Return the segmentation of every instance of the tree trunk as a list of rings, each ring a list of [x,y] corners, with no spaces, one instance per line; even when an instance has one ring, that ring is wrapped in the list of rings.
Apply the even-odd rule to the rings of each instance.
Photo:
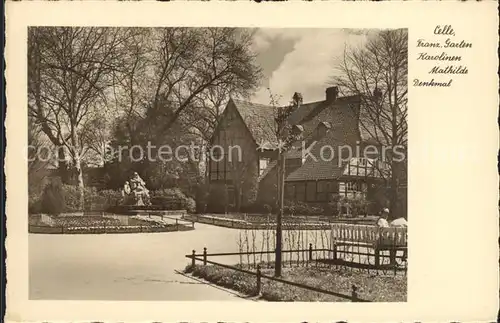
[[[276,232],[276,240],[275,263],[275,277],[281,277],[282,257],[282,222],[284,207],[284,195],[285,161],[285,154],[280,152],[278,163],[278,191],[278,210]]]
[[[72,155],[76,174],[77,178],[77,183],[79,194],[79,198],[80,202],[79,205],[80,211],[84,212],[84,189],[83,174],[80,155],[78,147],[78,134],[76,133],[76,129],[72,126],[71,133]]]
[[[395,162],[393,160],[392,165],[392,170],[390,186],[390,217],[389,215],[390,220],[393,220],[397,218],[400,213],[399,208],[399,171],[398,167],[399,165]]]
[[[84,209],[84,189],[83,174],[82,170],[81,163],[79,156],[77,155],[75,159],[75,169],[77,177],[77,182],[79,194],[80,204],[80,209],[83,213]]]
[[[391,191],[390,202],[390,211],[389,218],[393,220],[398,217],[399,212],[398,209],[398,196],[399,180],[398,180],[400,173],[399,168],[399,164],[394,161],[394,154],[391,157],[391,186],[390,193]],[[399,125],[397,117],[398,117],[398,100],[397,83],[395,81],[393,91],[393,99],[394,99],[392,107],[392,135],[391,139],[392,151],[398,146],[398,134],[397,130]],[[398,71],[396,66],[394,73],[394,80],[397,81],[398,79]]]
[[[68,163],[66,159],[66,155],[65,151],[64,146],[59,146],[57,149],[57,157],[58,169],[58,173],[61,179],[62,183],[67,184],[68,184],[70,180]]]

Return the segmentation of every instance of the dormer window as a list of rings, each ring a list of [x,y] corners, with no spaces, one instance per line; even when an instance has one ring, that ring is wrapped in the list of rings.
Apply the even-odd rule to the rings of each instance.
[[[326,134],[331,128],[331,124],[328,122],[323,122],[319,123],[314,132],[314,138],[318,139],[324,137]]]
[[[268,166],[270,161],[269,158],[260,158],[259,161],[259,175],[261,175]]]
[[[292,131],[295,136],[297,136],[302,135],[302,134],[304,130],[303,126],[301,125],[295,125],[292,127]]]

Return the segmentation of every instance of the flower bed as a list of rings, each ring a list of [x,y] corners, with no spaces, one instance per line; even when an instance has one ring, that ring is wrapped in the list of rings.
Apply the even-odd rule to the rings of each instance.
[[[131,219],[138,221],[142,223],[147,224],[154,226],[156,225],[159,226],[165,226],[170,224],[168,223],[162,219],[158,218],[153,218],[146,216],[140,215],[136,215],[138,216],[132,216]]]
[[[100,216],[76,216],[50,217],[50,223],[41,221],[41,217],[36,215],[29,218],[29,233],[35,233],[60,234],[64,233],[69,234],[86,233],[90,234],[113,233],[129,233],[152,232],[161,232],[184,231],[193,230],[195,227],[179,224],[172,224],[144,217],[139,217],[133,220],[131,225],[121,223],[118,219]]]
[[[53,222],[52,226],[61,227],[59,226],[68,227],[93,227],[116,226],[120,226],[120,221],[116,219],[100,216],[52,216],[51,218]]]
[[[358,297],[375,302],[406,302],[407,281],[405,276],[377,276],[362,272],[328,268],[283,268],[283,279],[331,291],[350,295],[352,284],[357,286]],[[255,295],[256,287],[256,276],[212,265],[195,265],[195,267],[187,266],[184,272],[191,273],[195,276],[202,278],[217,285],[232,289],[247,295]],[[349,302],[350,300],[312,291],[305,289],[266,279],[262,279],[261,298],[270,301],[308,301]],[[266,269],[261,272],[269,276],[273,275],[272,269]]]

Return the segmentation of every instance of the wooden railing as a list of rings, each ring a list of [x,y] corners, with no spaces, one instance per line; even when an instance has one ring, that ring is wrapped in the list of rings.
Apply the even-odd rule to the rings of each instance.
[[[375,226],[347,224],[331,224],[331,240],[339,242],[348,242],[359,243],[373,246],[382,245],[388,245],[396,247],[407,247],[407,228],[392,227],[388,228],[380,228]]]
[[[208,259],[209,257],[222,256],[231,256],[249,254],[247,253],[219,253],[207,254],[207,248],[204,248],[203,254],[197,254],[194,249],[190,255],[185,255],[185,257],[191,259],[191,267],[194,268],[196,264],[196,261],[200,262],[205,266],[208,264],[213,265],[232,270],[255,276],[256,278],[256,282],[255,295],[259,295],[261,292],[262,282],[261,284],[262,279],[266,279],[316,292],[341,298],[350,300],[353,302],[372,302],[370,301],[359,297],[357,290],[359,289],[354,285],[351,286],[351,295],[323,289],[308,285],[287,280],[280,278],[262,274],[260,265],[257,265],[255,272],[234,266],[213,261]],[[306,251],[309,255],[309,261],[313,261],[313,252],[325,251],[322,249],[313,249],[311,244],[309,249],[301,250],[283,250],[282,253],[294,253],[298,251]],[[274,253],[274,251],[264,251],[260,252],[255,252],[260,254],[269,253]]]

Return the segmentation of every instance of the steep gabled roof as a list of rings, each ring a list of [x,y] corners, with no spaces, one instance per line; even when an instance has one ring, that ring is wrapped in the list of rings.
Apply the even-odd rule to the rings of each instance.
[[[268,142],[271,144],[276,144],[276,137],[274,129],[274,107],[250,102],[237,99],[231,99],[231,100],[246,124],[255,142],[259,144],[263,142]]]
[[[288,119],[289,123],[293,125],[298,125],[308,116],[315,110],[323,105],[324,105],[325,101],[316,101],[318,102],[314,102],[303,104],[302,104],[297,108],[295,109]]]
[[[357,140],[365,142],[370,140],[370,135],[359,123],[355,124],[349,121],[357,120],[359,103],[359,97],[355,96],[339,97],[333,102],[321,101],[303,104],[294,111],[289,118],[289,122],[294,125],[299,125],[303,131],[302,139],[293,145],[297,148],[286,153],[286,159],[302,158],[302,141],[306,142],[306,148],[311,140],[317,141],[312,153],[319,157],[321,147],[327,145],[334,147],[342,145],[355,145]],[[274,108],[271,106],[253,103],[236,99],[230,100],[241,116],[256,143],[271,142],[270,149],[276,142],[274,127]],[[287,176],[286,180],[291,181],[335,179],[341,176],[348,161],[339,161],[339,155],[330,161],[326,160],[307,158],[301,166],[292,170]],[[331,129],[321,138],[313,138],[316,128],[322,123],[329,125]],[[270,174],[277,164],[276,160],[270,162],[268,166],[259,177],[259,182]]]

